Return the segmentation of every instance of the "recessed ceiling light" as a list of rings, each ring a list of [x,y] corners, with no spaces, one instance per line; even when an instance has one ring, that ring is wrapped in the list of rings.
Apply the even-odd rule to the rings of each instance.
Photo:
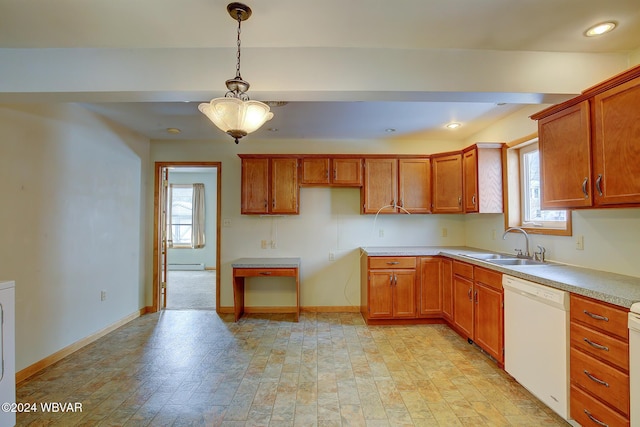
[[[448,124],[445,126],[449,129],[455,129],[461,126],[461,124],[456,122],[453,122]]]
[[[172,134],[180,134],[181,132],[182,131],[178,128],[167,128],[166,131],[167,133]]]
[[[271,132],[278,132],[279,129],[277,128],[268,128],[267,130]]]
[[[583,34],[587,37],[592,37],[601,35],[609,32],[613,30],[618,24],[614,21],[610,21],[606,22],[603,22],[595,25],[586,30]]]
[[[394,128],[387,128],[386,127],[385,132],[390,133],[396,132],[396,129]]]

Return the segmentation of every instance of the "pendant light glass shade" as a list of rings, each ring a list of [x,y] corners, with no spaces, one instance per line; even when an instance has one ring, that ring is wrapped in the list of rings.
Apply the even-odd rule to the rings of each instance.
[[[198,108],[204,114],[219,128],[235,138],[240,138],[259,129],[266,121],[270,120],[273,116],[269,106],[259,101],[252,100],[244,101],[238,98],[226,97],[212,99],[209,103],[201,103]]]

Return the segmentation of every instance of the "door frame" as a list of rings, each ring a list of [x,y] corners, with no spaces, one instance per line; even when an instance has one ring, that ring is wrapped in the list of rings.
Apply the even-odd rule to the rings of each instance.
[[[216,312],[220,311],[220,269],[221,227],[221,162],[208,162],[196,161],[192,162],[178,161],[162,161],[155,162],[154,171],[154,210],[153,243],[153,301],[150,312],[155,312],[159,311],[161,294],[160,289],[161,285],[160,281],[162,264],[161,261],[162,253],[160,249],[162,246],[162,225],[161,220],[162,208],[161,204],[162,172],[163,168],[172,167],[201,167],[216,168],[217,181],[216,200],[216,295]]]

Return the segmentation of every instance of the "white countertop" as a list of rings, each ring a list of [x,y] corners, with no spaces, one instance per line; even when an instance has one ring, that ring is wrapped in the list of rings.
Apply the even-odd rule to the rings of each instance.
[[[363,252],[369,256],[444,256],[471,264],[490,269],[555,288],[567,291],[624,307],[629,308],[635,303],[640,303],[640,278],[557,263],[551,263],[545,266],[504,266],[464,256],[475,253],[490,253],[494,251],[468,247],[426,246],[422,247],[370,247],[362,248]]]

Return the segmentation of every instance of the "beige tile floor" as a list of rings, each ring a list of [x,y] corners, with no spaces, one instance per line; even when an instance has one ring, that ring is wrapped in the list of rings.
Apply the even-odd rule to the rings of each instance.
[[[30,403],[55,402],[82,402],[82,413],[18,413],[19,426],[304,426],[537,426],[568,425],[520,386],[483,354],[444,325],[367,327],[359,314],[303,314],[298,324],[287,315],[251,315],[234,324],[230,317],[203,310],[171,310],[141,317],[77,352],[17,386],[18,402]]]

